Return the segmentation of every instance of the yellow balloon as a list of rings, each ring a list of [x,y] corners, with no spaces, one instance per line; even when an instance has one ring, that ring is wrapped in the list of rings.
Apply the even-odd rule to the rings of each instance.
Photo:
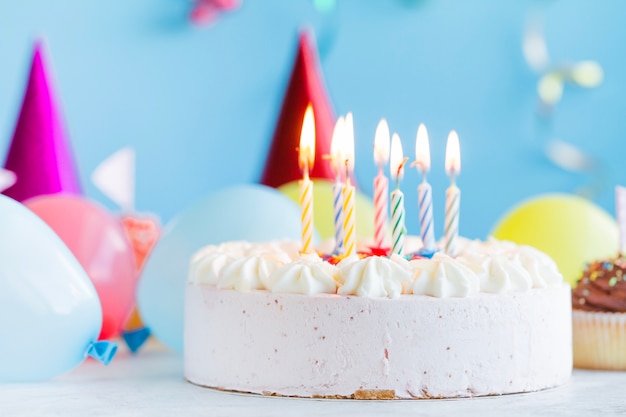
[[[314,206],[313,210],[315,227],[321,239],[325,239],[334,237],[334,216],[332,182],[320,179],[315,179],[313,192]],[[357,238],[372,237],[374,233],[374,209],[372,200],[367,196],[359,191],[355,192],[355,222]],[[297,203],[299,202],[299,190],[298,181],[293,181],[279,187],[278,190],[280,191]]]
[[[604,210],[587,200],[577,196],[562,194],[547,194],[524,202],[514,208],[500,220],[492,233],[495,238],[533,246],[545,252],[554,259],[566,281],[573,285],[580,276],[585,263],[595,260],[615,256],[618,250],[618,228],[615,220]]]

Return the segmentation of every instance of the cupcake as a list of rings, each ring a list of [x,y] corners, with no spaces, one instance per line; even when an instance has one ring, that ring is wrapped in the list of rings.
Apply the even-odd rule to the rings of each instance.
[[[581,278],[572,293],[574,366],[578,368],[618,370],[626,370],[626,282],[623,277],[626,273],[626,257],[620,255],[616,258],[593,262],[586,267]]]

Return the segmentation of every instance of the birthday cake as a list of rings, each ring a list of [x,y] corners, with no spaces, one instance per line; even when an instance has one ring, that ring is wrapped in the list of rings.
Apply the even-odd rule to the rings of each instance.
[[[551,258],[533,248],[495,240],[485,242],[460,239],[456,258],[437,252],[431,258],[413,254],[404,256],[375,253],[362,247],[357,254],[341,259],[316,253],[300,254],[300,243],[285,241],[265,243],[232,242],[203,248],[192,258],[186,291],[184,371],[187,380],[197,385],[231,391],[277,396],[367,399],[416,399],[485,396],[534,391],[561,385],[570,377],[572,366],[571,294]],[[404,253],[422,244],[414,237]]]

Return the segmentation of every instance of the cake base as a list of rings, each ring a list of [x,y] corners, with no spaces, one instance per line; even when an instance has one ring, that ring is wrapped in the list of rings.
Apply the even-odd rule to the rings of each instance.
[[[186,292],[185,345],[185,377],[194,384],[225,390],[259,394],[309,398],[414,399],[471,397],[535,391],[560,385],[570,377],[572,366],[571,299],[569,285],[505,294],[486,294],[465,298],[438,298],[406,294],[397,299],[321,295],[274,294],[267,291],[240,292],[189,283]]]

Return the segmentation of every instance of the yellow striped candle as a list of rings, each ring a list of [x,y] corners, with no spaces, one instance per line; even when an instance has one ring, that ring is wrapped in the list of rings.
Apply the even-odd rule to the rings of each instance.
[[[460,174],[461,166],[460,150],[458,134],[454,130],[449,133],[446,151],[446,155],[445,166],[447,174],[450,175],[451,183],[450,187],[446,190],[446,205],[444,230],[445,244],[444,249],[446,254],[450,256],[456,256],[457,252],[456,243],[458,237],[460,205],[460,190],[456,185],[456,175]]]
[[[380,248],[384,247],[388,212],[388,180],[384,173],[383,166],[388,163],[390,149],[389,127],[384,117],[379,123],[376,130],[374,146],[374,160],[379,168],[379,172],[374,181],[374,244],[376,248]]]
[[[355,193],[355,189],[350,180],[350,175],[353,171],[354,167],[354,134],[352,113],[348,113],[345,118],[344,132],[343,155],[346,172],[346,176],[343,194],[343,254],[346,256],[355,255],[357,252],[356,248]]]
[[[403,157],[403,152],[401,142],[398,135],[394,133],[391,140],[390,161],[390,170],[391,176],[396,182],[396,188],[391,194],[392,243],[392,254],[402,255],[404,251],[404,239],[406,234],[405,221],[404,195],[399,188],[399,180],[403,177],[404,169],[404,165],[408,159]]]
[[[303,178],[299,183],[301,215],[301,229],[302,253],[313,253],[313,247],[314,220],[313,211],[313,183],[309,177],[309,171],[313,167],[315,152],[315,121],[312,107],[310,104],[306,110],[303,121],[299,149],[299,165],[303,173]]]

